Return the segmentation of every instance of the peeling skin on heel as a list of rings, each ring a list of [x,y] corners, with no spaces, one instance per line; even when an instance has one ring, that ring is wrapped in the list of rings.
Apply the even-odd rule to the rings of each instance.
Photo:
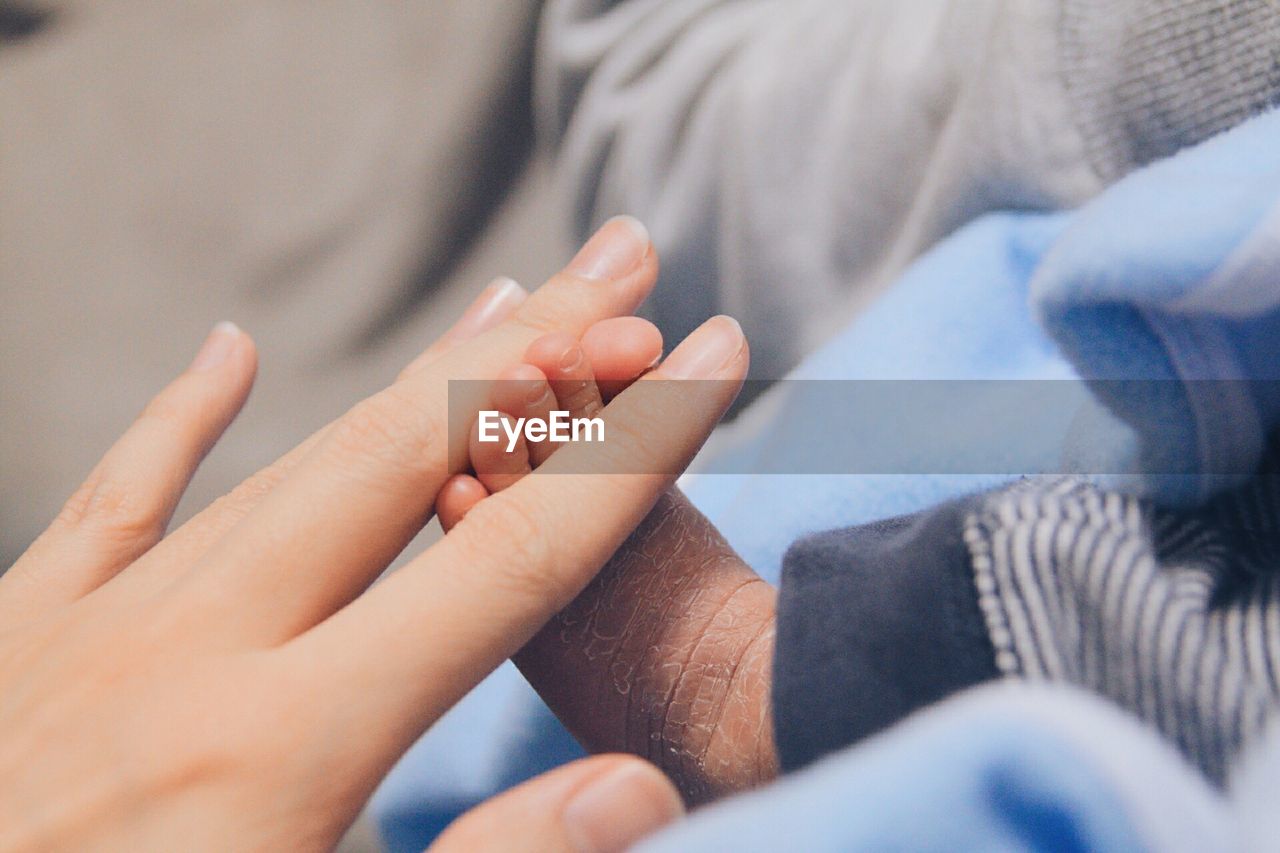
[[[699,803],[764,782],[777,774],[770,707],[770,672],[774,635],[775,591],[747,568],[712,526],[677,491],[666,494],[590,586],[516,657],[521,669],[575,735],[592,751],[623,750],[648,758],[669,773],[690,803]]]

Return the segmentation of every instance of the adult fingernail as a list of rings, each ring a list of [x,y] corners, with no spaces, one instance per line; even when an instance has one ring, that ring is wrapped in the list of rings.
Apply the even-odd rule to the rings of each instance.
[[[720,315],[709,320],[696,330],[671,353],[661,366],[661,372],[665,378],[682,379],[710,379],[737,358],[745,345],[745,338],[738,322],[731,317]]]
[[[650,246],[650,237],[647,229],[640,221],[630,216],[617,216],[605,223],[579,251],[566,269],[570,273],[584,278],[596,280],[609,280],[621,278],[636,268],[648,253]]]
[[[624,850],[648,835],[680,817],[684,811],[682,802],[674,787],[656,768],[638,761],[628,761],[624,766],[609,772],[577,793],[564,809],[563,817],[570,842],[582,853],[613,853]]]
[[[506,277],[499,277],[489,284],[444,336],[442,340],[455,341],[471,338],[495,326],[510,316],[514,311],[527,297],[527,292],[513,279]]]
[[[236,347],[242,334],[241,330],[233,323],[225,320],[215,325],[202,344],[189,369],[193,371],[207,371],[224,363]]]

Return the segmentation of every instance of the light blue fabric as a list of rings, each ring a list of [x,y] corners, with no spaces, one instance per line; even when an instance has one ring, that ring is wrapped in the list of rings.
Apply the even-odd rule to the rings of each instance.
[[[1258,458],[1264,434],[1280,422],[1280,400],[1271,381],[1280,376],[1280,113],[1271,113],[1126,179],[1077,212],[1049,214],[1012,213],[987,216],[958,232],[924,257],[875,305],[795,372],[800,379],[1085,379],[1094,396],[1080,386],[1078,418],[1030,421],[1038,412],[1014,412],[1002,420],[976,422],[960,408],[947,414],[957,430],[944,442],[912,443],[910,430],[886,449],[909,471],[942,470],[975,439],[1004,441],[1014,458],[1028,461],[1027,473],[1080,469],[1131,473],[1112,482],[1169,501],[1194,501],[1235,479]],[[503,667],[413,749],[377,794],[372,807],[394,849],[421,849],[449,817],[499,789],[575,753],[575,748],[513,668]],[[953,496],[998,484],[1008,476],[703,474],[690,478],[685,489],[751,565],[776,582],[784,549],[799,535],[922,509]],[[807,407],[798,383],[758,402],[737,439],[707,463],[708,471],[751,471],[751,461],[773,470],[805,470]],[[852,399],[842,416],[849,424],[867,416]],[[1192,380],[1115,385],[1101,379]],[[1142,471],[1177,472],[1158,477],[1137,476]],[[838,417],[824,428],[838,431]]]
[[[1075,374],[1039,326],[1029,320],[1028,291],[1035,264],[1069,220],[1065,215],[1005,215],[991,215],[969,226],[918,261],[890,291],[845,330],[797,368],[788,381],[771,390],[748,413],[727,446],[682,483],[688,497],[712,519],[748,563],[769,580],[777,582],[785,549],[801,535],[917,511],[962,494],[995,486],[1009,478],[999,474],[741,474],[767,464],[777,469],[814,470],[814,466],[793,458],[818,448],[839,454],[841,445],[862,440],[847,424],[859,417],[855,386],[843,397],[808,383],[826,380],[1071,380]],[[943,469],[969,438],[989,447],[990,423],[970,424],[981,435],[952,433],[954,442],[946,445],[880,442],[877,448],[888,457],[896,454],[903,470]],[[1049,436],[1013,430],[1034,439],[1041,452],[1039,471],[1057,470],[1065,437],[1062,429]],[[796,437],[812,427],[836,431],[823,441],[799,441]],[[847,404],[849,411],[832,412],[824,404]]]
[[[1244,478],[1260,457],[1264,437],[1280,418],[1280,239],[1280,113],[1273,112],[1120,181],[1090,204],[1070,214],[993,214],[961,230],[915,264],[879,302],[794,372],[793,378],[808,380],[886,379],[1083,380],[1094,395],[1080,394],[1076,418],[1037,420],[1038,411],[1016,412],[1001,422],[965,420],[963,409],[948,414],[955,427],[947,442],[913,442],[907,430],[898,443],[880,442],[875,449],[900,461],[903,471],[946,471],[967,450],[1002,445],[1028,463],[1023,473],[1099,473],[1101,482],[1172,503],[1195,502]],[[1001,475],[815,475],[739,474],[766,460],[773,471],[806,470],[816,442],[795,440],[815,421],[831,430],[858,417],[806,404],[807,386],[784,384],[762,400],[769,417],[745,424],[736,444],[685,481],[686,493],[708,514],[749,563],[775,581],[787,546],[802,534],[913,512],[1009,478]],[[840,453],[863,453],[860,433],[852,430],[821,443],[833,470],[846,470]],[[1085,387],[1065,382],[1052,398],[1060,406]]]
[[[699,851],[916,851],[1224,851],[1240,850],[1239,831],[1221,797],[1168,747],[1133,719],[1087,695],[1059,687],[999,684],[970,691],[914,716],[884,734],[828,758],[761,791],[736,797],[701,811],[639,846],[644,853]]]
[[[1280,364],[1280,117],[1273,112],[1122,181],[1074,217],[1039,266],[1032,287],[1032,304],[1037,317],[1085,379],[1168,379],[1170,383],[1093,383],[1101,400],[1132,425],[1139,440],[1130,446],[1104,446],[1106,469],[1187,473],[1147,479],[1148,493],[1166,502],[1197,502],[1246,476],[1259,459],[1267,432],[1276,426]]]

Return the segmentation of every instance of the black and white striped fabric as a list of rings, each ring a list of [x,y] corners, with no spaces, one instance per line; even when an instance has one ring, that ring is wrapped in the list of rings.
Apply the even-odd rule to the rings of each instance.
[[[1237,751],[1262,730],[1266,718],[1280,703],[1280,480],[1273,462],[1249,484],[1194,512],[1175,512],[1077,481],[1027,482],[983,498],[965,518],[964,539],[972,560],[979,604],[995,652],[997,668],[1006,676],[1075,683],[1109,698],[1156,726],[1211,778],[1222,783]]]

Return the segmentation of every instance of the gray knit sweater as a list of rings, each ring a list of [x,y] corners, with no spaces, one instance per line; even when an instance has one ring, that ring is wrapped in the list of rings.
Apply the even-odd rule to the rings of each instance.
[[[964,222],[994,209],[1045,209],[1076,205],[1134,167],[1192,144],[1280,100],[1280,2],[1270,0],[551,0],[543,21],[537,98],[545,134],[558,145],[562,173],[580,232],[619,211],[634,213],[650,224],[666,268],[651,311],[670,335],[681,335],[710,313],[725,310],[741,319],[753,343],[753,368],[760,377],[775,378],[835,329],[922,251]]]

